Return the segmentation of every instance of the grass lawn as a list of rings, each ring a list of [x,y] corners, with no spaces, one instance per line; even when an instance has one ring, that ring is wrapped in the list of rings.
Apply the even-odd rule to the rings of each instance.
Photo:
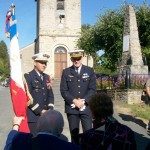
[[[132,113],[137,116],[144,119],[148,119],[149,121],[150,117],[150,105],[146,105],[145,103],[141,103],[139,104],[131,104],[133,105],[129,104],[122,104],[122,106],[126,108],[130,108]]]

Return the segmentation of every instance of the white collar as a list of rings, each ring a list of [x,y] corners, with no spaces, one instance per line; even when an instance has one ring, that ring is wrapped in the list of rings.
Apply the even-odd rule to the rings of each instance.
[[[82,65],[81,63],[80,67],[78,67],[78,72],[82,71],[81,70]],[[75,70],[77,67],[75,66],[74,66]]]
[[[35,69],[36,73],[40,76],[42,75]]]

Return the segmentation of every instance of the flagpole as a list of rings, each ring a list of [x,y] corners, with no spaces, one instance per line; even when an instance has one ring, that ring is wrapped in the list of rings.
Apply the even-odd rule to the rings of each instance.
[[[12,11],[12,15],[15,15],[15,5],[12,3],[10,7]]]

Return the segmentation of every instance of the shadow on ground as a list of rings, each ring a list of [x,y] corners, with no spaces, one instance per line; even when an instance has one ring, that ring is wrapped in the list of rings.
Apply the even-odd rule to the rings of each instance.
[[[135,137],[137,148],[137,150],[150,150],[149,147],[150,149],[150,139],[146,137],[145,137],[141,134],[135,132]]]
[[[142,134],[140,134],[136,132],[135,133],[135,137],[137,146],[137,150],[150,150],[149,147],[150,149],[150,138],[146,137]],[[144,128],[146,128],[146,124],[144,123],[142,119],[139,119],[134,116],[126,114],[119,113],[118,115],[123,119],[121,120],[128,121],[126,122],[130,121],[135,123]],[[150,132],[148,132],[147,133],[150,137]]]
[[[135,123],[144,128],[146,128],[146,124],[144,123],[142,119],[135,118],[135,117],[131,115],[123,114],[119,113],[119,115],[122,119],[122,120],[126,121],[130,121]]]

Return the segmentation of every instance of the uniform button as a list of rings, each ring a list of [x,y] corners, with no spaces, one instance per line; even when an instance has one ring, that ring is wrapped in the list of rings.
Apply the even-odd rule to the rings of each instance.
[[[81,87],[79,86],[78,86],[79,88]]]
[[[79,91],[78,93],[80,93]]]
[[[44,89],[44,87],[41,88]]]
[[[78,80],[79,82],[81,81],[79,80]]]
[[[46,99],[43,100],[46,101]]]
[[[45,95],[45,93],[42,94]]]

